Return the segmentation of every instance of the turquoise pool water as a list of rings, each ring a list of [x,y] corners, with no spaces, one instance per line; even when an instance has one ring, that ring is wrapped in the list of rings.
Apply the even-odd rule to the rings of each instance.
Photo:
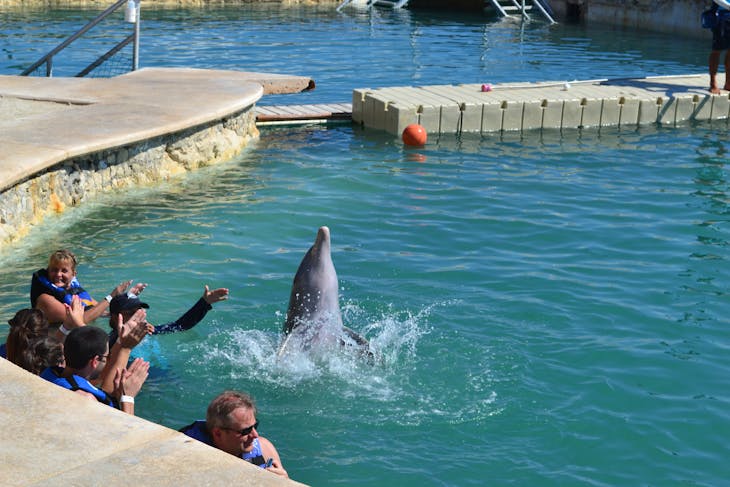
[[[145,294],[154,323],[174,319],[198,298],[204,284],[229,287],[233,296],[191,332],[152,338],[138,350],[156,369],[137,402],[141,416],[176,429],[202,416],[209,399],[225,387],[248,390],[258,399],[262,433],[274,441],[292,478],[313,485],[727,485],[726,440],[730,434],[728,337],[729,213],[726,122],[681,127],[433,138],[423,150],[409,150],[391,136],[350,126],[269,129],[236,159],[157,187],[112,196],[48,220],[21,243],[1,255],[0,312],[7,317],[26,305],[30,275],[56,247],[69,246],[80,256],[80,280],[99,297],[124,277],[151,284]],[[322,10],[152,11],[145,58],[208,67],[255,66],[256,70],[310,74],[320,82],[315,92],[270,100],[346,100],[352,87],[428,82],[591,78],[703,71],[706,42],[575,26],[513,25],[494,20],[419,14],[336,15]],[[330,226],[345,321],[370,339],[383,355],[382,363],[370,367],[346,355],[279,363],[274,358],[294,272],[320,225]],[[35,12],[28,21],[47,27],[77,13]],[[178,49],[183,29],[190,42],[183,62],[164,53]],[[14,62],[31,55],[14,46]],[[393,64],[393,51],[400,51],[404,64]],[[258,43],[244,35],[257,28]]]

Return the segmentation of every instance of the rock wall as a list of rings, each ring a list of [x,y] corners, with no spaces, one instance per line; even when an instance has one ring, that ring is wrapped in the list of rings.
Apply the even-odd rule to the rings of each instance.
[[[598,22],[607,24],[639,29],[646,29],[660,32],[675,33],[688,36],[712,38],[710,32],[701,28],[700,19],[700,13],[711,5],[711,0],[547,0],[559,19],[573,19],[588,22]]]
[[[134,186],[149,185],[197,168],[230,159],[259,134],[255,124],[255,113],[252,107],[219,121],[192,128],[176,133],[150,139],[125,146],[88,154],[64,161],[0,193],[0,246],[21,239],[36,224],[49,214],[62,212],[67,206],[76,206],[101,194]]]

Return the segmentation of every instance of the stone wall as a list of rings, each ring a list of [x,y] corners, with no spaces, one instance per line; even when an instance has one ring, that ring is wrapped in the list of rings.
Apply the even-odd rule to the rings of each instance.
[[[547,0],[559,19],[575,19],[587,22],[595,22],[631,28],[661,32],[675,33],[687,36],[712,38],[709,31],[701,28],[700,19],[700,13],[711,5],[711,0]]]
[[[245,110],[219,121],[131,144],[81,156],[59,163],[0,193],[0,246],[21,239],[36,224],[49,214],[62,212],[67,206],[76,206],[100,194],[121,190],[128,187],[152,184],[200,167],[230,159],[259,134],[255,124],[255,112],[252,106]]]

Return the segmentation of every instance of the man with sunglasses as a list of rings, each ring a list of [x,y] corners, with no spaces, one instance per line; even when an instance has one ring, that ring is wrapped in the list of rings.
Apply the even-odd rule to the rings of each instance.
[[[271,442],[258,434],[257,430],[259,423],[256,419],[256,409],[253,399],[247,394],[234,391],[225,391],[215,398],[208,406],[205,421],[197,421],[179,430],[185,434],[195,439],[264,468],[269,472],[288,478],[287,472],[283,467],[277,450]]]

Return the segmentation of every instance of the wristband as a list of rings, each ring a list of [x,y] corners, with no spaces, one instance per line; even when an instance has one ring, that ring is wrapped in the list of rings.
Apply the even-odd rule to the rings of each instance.
[[[104,299],[109,303],[111,303],[111,302],[113,298],[111,295],[107,295]]]
[[[129,403],[133,404],[136,402],[135,401],[134,397],[127,395],[121,395],[120,399],[120,403]]]
[[[59,327],[59,331],[65,336],[67,336],[70,332],[71,330],[66,329],[64,325],[63,324]]]

